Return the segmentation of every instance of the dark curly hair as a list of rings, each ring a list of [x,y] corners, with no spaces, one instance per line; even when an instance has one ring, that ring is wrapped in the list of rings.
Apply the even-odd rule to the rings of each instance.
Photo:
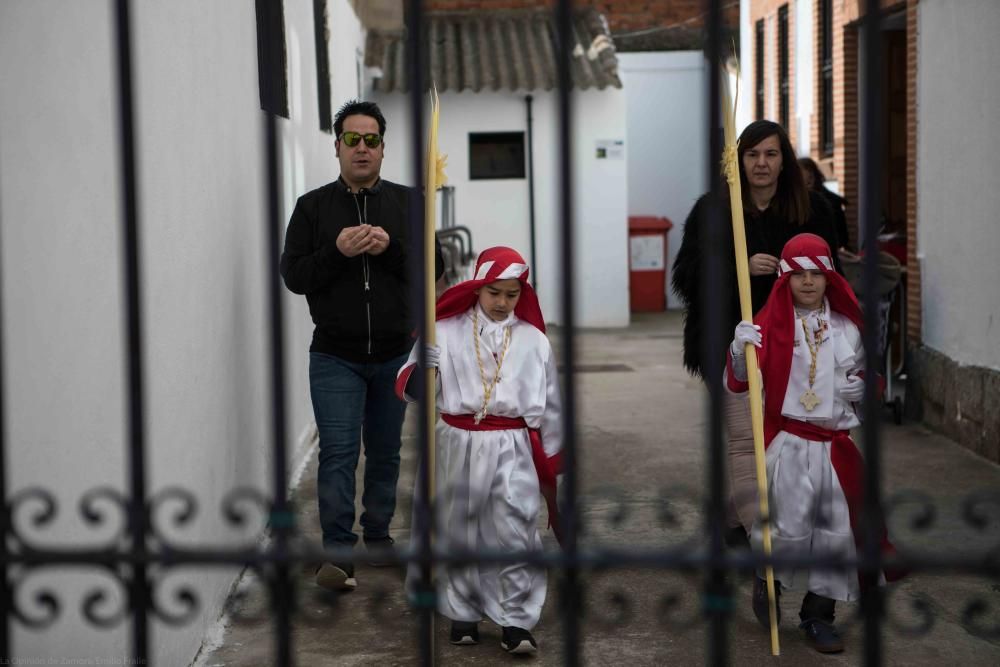
[[[373,118],[377,121],[379,128],[379,133],[384,136],[386,129],[386,121],[378,105],[373,102],[354,99],[345,103],[338,111],[335,117],[334,124],[334,130],[335,136],[339,138],[343,131],[343,122],[346,117],[353,115],[364,115]]]

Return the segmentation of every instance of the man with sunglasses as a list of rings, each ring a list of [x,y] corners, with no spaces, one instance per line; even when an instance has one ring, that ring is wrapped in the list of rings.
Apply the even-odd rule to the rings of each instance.
[[[375,103],[353,100],[341,107],[334,120],[335,148],[341,171],[339,179],[299,197],[289,223],[279,269],[289,290],[305,295],[315,327],[310,350],[310,391],[319,436],[318,505],[325,549],[352,549],[359,538],[354,532],[355,506],[355,474],[362,442],[365,454],[362,526],[364,542],[375,565],[393,546],[388,527],[395,511],[404,405],[393,393],[397,372],[408,356],[413,343],[410,298],[408,219],[411,197],[421,197],[414,189],[381,179],[386,120]],[[324,563],[316,573],[317,584],[329,590],[350,591],[357,585],[352,562]],[[439,247],[434,268],[439,279],[444,271]]]

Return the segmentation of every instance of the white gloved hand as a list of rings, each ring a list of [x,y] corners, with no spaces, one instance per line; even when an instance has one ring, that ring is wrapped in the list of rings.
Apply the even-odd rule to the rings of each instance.
[[[426,344],[425,349],[426,362],[428,368],[438,368],[440,359],[440,347],[436,345]]]
[[[734,333],[734,338],[731,349],[734,356],[740,356],[744,354],[745,344],[750,343],[760,349],[762,341],[761,327],[750,322],[746,321],[741,321],[736,327]]]
[[[859,402],[864,398],[865,384],[864,379],[855,375],[848,375],[846,384],[841,387],[839,391],[840,397],[847,402]]]

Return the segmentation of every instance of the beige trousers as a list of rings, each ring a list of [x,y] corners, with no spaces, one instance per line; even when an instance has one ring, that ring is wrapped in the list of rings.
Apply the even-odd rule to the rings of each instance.
[[[748,393],[735,394],[723,389],[723,406],[727,427],[727,440],[729,483],[729,499],[726,524],[730,527],[742,526],[749,533],[758,514],[759,506],[752,429]]]

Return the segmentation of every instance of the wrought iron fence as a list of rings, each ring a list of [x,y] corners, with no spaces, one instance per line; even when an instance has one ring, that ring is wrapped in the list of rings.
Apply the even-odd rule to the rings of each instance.
[[[267,515],[272,539],[266,548],[190,549],[173,544],[155,518],[166,502],[178,504],[172,521],[183,525],[198,512],[196,497],[187,489],[169,488],[151,496],[147,488],[146,413],[144,386],[139,200],[133,100],[132,41],[129,0],[114,0],[121,177],[127,377],[128,493],[100,487],[85,493],[78,506],[83,520],[94,527],[110,522],[108,506],[123,516],[121,531],[102,546],[82,550],[56,549],[35,544],[20,530],[17,518],[29,512],[36,528],[51,524],[58,511],[54,495],[46,489],[33,487],[7,495],[5,387],[0,383],[0,492],[4,499],[0,548],[0,602],[4,610],[0,633],[0,656],[12,656],[11,623],[39,630],[51,626],[63,607],[57,592],[45,588],[35,596],[35,613],[22,608],[16,592],[24,577],[12,577],[12,567],[27,572],[62,564],[98,567],[119,583],[126,595],[122,608],[106,610],[107,592],[95,589],[84,597],[84,617],[97,628],[131,623],[131,651],[137,664],[151,664],[149,629],[153,619],[176,626],[189,622],[198,604],[198,593],[183,585],[172,593],[180,612],[168,610],[157,591],[163,572],[181,566],[247,566],[259,576],[269,594],[267,606],[250,615],[239,606],[245,595],[235,594],[231,603],[236,622],[266,622],[273,626],[276,665],[296,664],[292,630],[293,615],[300,612],[292,572],[297,565],[331,559],[331,553],[300,542],[288,490],[281,286],[275,262],[280,254],[279,154],[274,114],[265,113],[267,212],[265,220],[267,246],[261,269],[267,276],[273,468],[271,495],[250,488],[231,491],[223,507],[226,520],[237,526],[247,521],[249,504]],[[865,421],[865,538],[856,558],[793,559],[727,551],[725,544],[725,461],[721,385],[708,382],[709,402],[705,450],[708,454],[707,494],[694,500],[704,506],[704,530],[680,544],[653,551],[583,545],[580,521],[576,383],[573,370],[576,359],[573,170],[570,59],[572,1],[560,0],[555,5],[558,70],[558,128],[560,273],[566,492],[563,548],[559,551],[509,553],[437,549],[431,541],[428,476],[421,474],[414,548],[393,557],[398,564],[419,564],[426,582],[413,598],[420,617],[419,660],[427,666],[435,662],[432,628],[436,597],[429,583],[432,565],[482,562],[539,564],[559,573],[558,601],[563,627],[564,664],[581,665],[583,574],[611,568],[644,568],[704,575],[699,604],[676,622],[681,627],[706,622],[708,663],[730,664],[728,632],[733,606],[728,574],[770,564],[858,569],[865,581],[860,609],[866,665],[882,665],[884,626],[916,635],[927,632],[934,620],[929,604],[919,599],[913,606],[918,620],[907,624],[886,616],[886,591],[873,584],[885,566],[1000,578],[1000,543],[975,554],[962,551],[939,555],[903,550],[889,561],[879,551],[878,528],[887,514],[905,506],[912,530],[928,530],[935,521],[935,506],[927,496],[911,492],[884,501],[880,427],[877,418]],[[722,0],[707,0],[705,53],[709,75],[708,181],[716,194],[722,186],[715,156],[722,155],[720,81],[723,25]],[[862,145],[861,225],[869,239],[878,231],[880,156],[874,141]],[[881,55],[878,44],[880,1],[866,0],[864,89],[877,90]],[[424,47],[418,38],[408,40],[412,128],[423,128]],[[1000,492],[971,494],[962,504],[962,517],[971,528],[984,529],[1000,509]],[[990,602],[981,598],[969,600],[962,614],[966,628],[985,637],[1000,638],[1000,627],[990,624]],[[705,349],[719,349],[724,343],[722,301],[704,312]],[[723,243],[710,243],[702,278],[703,293],[718,293]],[[415,199],[410,214],[415,275],[423,275],[423,213]],[[878,371],[877,326],[867,326],[864,339],[869,377]],[[407,2],[407,34],[419,36],[423,15],[421,0]],[[727,221],[714,210],[702,221],[711,239],[729,234]],[[865,95],[862,118],[866,127],[875,127],[881,101],[877,94]],[[414,133],[411,147],[416,185],[420,189],[424,149],[420,133]],[[879,318],[876,290],[864,290],[865,322]],[[864,284],[876,284],[876,253],[869,253],[864,264]],[[613,592],[611,623],[621,622],[628,602]],[[706,377],[722,377],[722,360],[704,354]],[[879,399],[871,382],[864,397],[867,414],[876,414]],[[679,599],[668,596],[660,607],[665,617],[674,615]],[[412,280],[414,303],[424,301],[423,280]],[[677,521],[666,500],[661,510],[662,522]],[[420,412],[421,450],[426,446],[426,413]],[[2,355],[3,311],[0,307],[0,351]],[[353,560],[353,554],[333,554],[339,560]],[[420,317],[420,332],[433,324]]]

